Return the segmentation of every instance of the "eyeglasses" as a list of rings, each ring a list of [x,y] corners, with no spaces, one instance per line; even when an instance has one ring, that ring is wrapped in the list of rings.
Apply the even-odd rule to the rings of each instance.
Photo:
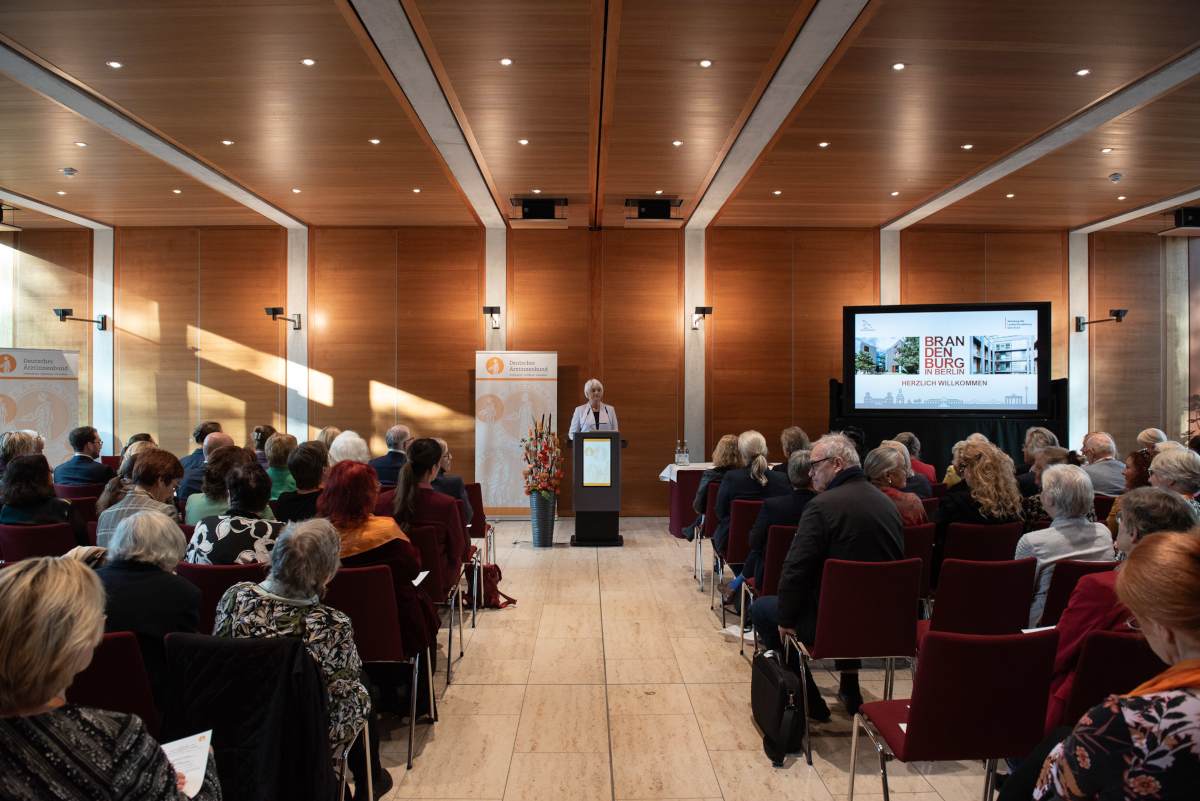
[[[816,466],[823,462],[836,458],[837,457],[824,457],[824,458],[816,460],[810,462],[809,469],[810,474],[815,470]]]
[[[1141,631],[1141,627],[1140,623],[1136,617],[1131,616],[1124,624],[1131,630],[1136,631]]]

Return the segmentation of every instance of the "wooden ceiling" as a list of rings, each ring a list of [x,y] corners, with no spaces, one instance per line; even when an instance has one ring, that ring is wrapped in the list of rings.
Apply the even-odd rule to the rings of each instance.
[[[82,228],[73,223],[35,211],[23,207],[17,204],[4,202],[4,222],[14,224],[23,229],[59,229],[64,228],[77,230]]]

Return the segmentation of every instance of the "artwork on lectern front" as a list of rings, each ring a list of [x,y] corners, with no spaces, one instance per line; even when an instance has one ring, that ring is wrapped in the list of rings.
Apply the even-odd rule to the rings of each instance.
[[[583,487],[611,487],[611,439],[605,438],[584,438],[583,449]]]

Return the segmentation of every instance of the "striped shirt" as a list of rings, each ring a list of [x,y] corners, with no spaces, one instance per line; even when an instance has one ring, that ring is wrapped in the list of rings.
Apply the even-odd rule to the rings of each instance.
[[[147,491],[141,487],[133,485],[122,500],[102,512],[98,519],[96,537],[97,545],[107,548],[118,524],[123,520],[139,512],[148,511],[162,512],[178,523],[178,513],[173,505],[160,502],[151,497]]]

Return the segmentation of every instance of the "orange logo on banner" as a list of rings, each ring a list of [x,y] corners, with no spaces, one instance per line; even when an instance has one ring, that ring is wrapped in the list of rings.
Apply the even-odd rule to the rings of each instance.
[[[504,367],[504,363],[502,359],[498,357],[490,357],[485,364],[486,373],[493,375],[503,372]]]
[[[15,371],[17,364],[15,358],[9,354],[0,354],[0,373],[7,373]]]

